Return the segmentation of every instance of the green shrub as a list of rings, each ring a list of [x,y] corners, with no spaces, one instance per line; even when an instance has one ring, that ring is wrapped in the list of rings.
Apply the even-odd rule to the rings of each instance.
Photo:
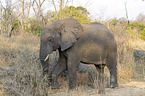
[[[145,25],[141,24],[137,22],[132,22],[128,24],[127,23],[126,27],[131,27],[132,31],[136,26],[138,29],[139,30],[143,30],[145,27]]]
[[[145,40],[145,28],[144,28],[141,33],[140,39],[141,38],[143,40]]]

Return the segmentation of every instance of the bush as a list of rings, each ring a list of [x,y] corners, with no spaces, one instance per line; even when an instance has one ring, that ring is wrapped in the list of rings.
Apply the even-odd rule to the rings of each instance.
[[[45,26],[41,23],[44,23],[39,21],[39,20],[31,18],[28,19],[30,20],[24,23],[25,31],[26,32],[32,33],[34,35],[40,36],[42,31],[42,28]]]
[[[145,40],[145,28],[144,28],[141,33],[140,39],[141,38],[143,40]]]
[[[54,14],[53,15],[51,14],[53,16],[49,21],[49,23],[51,23],[55,21],[55,20],[59,20],[60,18],[63,19],[72,17],[72,18],[76,19],[82,24],[91,23],[91,20],[88,15],[89,15],[89,13],[86,9],[82,7],[77,7],[71,6],[69,7],[67,6],[61,10],[61,12],[60,11],[55,13],[54,12],[51,12],[52,13]],[[62,14],[66,14],[62,16],[59,14],[61,14],[62,11]],[[50,12],[49,12],[48,14],[50,14]]]

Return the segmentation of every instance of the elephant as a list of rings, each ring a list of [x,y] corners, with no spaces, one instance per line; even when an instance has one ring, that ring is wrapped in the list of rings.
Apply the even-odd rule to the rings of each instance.
[[[41,33],[40,48],[40,60],[43,67],[43,74],[46,74],[48,70],[47,69],[46,65],[49,58],[49,54],[50,54],[54,51],[58,50],[59,52],[59,60],[57,64],[53,69],[51,73],[51,88],[59,88],[59,84],[57,80],[59,75],[65,70],[67,69],[68,70],[69,88],[69,89],[73,89],[76,88],[77,82],[77,70],[80,63],[89,64],[94,64],[98,72],[99,76],[99,81],[101,81],[100,85],[99,92],[104,92],[105,90],[103,85],[104,81],[102,77],[104,76],[104,68],[106,65],[110,72],[110,88],[114,88],[118,86],[117,77],[117,43],[115,38],[110,30],[104,25],[100,23],[96,22],[88,24],[80,24],[77,19],[71,18],[67,18],[62,20],[57,20],[50,24],[44,27]]]
[[[95,67],[96,66],[91,66],[87,64],[80,63],[80,64],[77,71],[79,72],[77,73],[88,73],[88,80],[89,78],[88,82],[88,86],[94,89],[95,87],[95,81],[97,77],[97,71]],[[47,67],[48,65],[49,69],[48,71],[50,72],[48,74],[46,74],[51,76],[51,72],[55,65],[56,65],[59,58],[58,54],[59,55],[58,49],[57,51],[54,51],[53,53],[49,55],[49,59]],[[66,69],[65,71],[61,73],[61,77],[67,77],[68,76],[68,72]]]

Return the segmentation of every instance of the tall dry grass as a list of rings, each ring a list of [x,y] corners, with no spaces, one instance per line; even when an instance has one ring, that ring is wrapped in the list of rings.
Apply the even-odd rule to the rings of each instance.
[[[142,69],[140,68],[139,68],[134,59],[133,52],[134,54],[134,50],[140,50],[138,49],[145,50],[145,45],[144,41],[140,39],[138,35],[130,34],[129,30],[124,29],[120,26],[111,26],[110,29],[114,35],[116,39],[118,44],[117,43],[118,51],[118,77],[119,81],[126,81],[131,80],[137,76],[138,75],[139,75],[137,71],[139,71]],[[144,75],[143,73],[142,76]],[[143,66],[145,66],[144,64]]]
[[[28,34],[23,34],[12,38],[8,38],[1,36],[0,37],[0,59],[0,81],[1,88],[5,89],[4,90],[4,95],[18,95],[16,96],[23,95],[27,95],[32,94],[34,95],[39,93],[43,93],[43,91],[39,90],[43,84],[41,80],[42,79],[41,74],[41,69],[39,66],[39,61],[37,60],[38,56],[39,48],[39,37]]]
[[[29,33],[23,33],[23,34],[9,38],[0,35],[0,95],[3,96],[8,96],[12,95],[18,96],[22,95],[23,96],[37,96],[50,95],[55,96],[55,95],[59,96],[61,94],[64,96],[68,96],[73,94],[77,94],[74,96],[87,96],[91,94],[97,94],[95,93],[97,89],[95,89],[89,93],[85,90],[89,89],[85,84],[87,80],[87,75],[85,74],[81,74],[78,78],[79,83],[84,86],[79,86],[76,91],[72,91],[68,93],[68,83],[66,79],[67,78],[59,78],[59,81],[61,85],[61,89],[57,90],[53,90],[49,87],[47,87],[47,83],[46,78],[42,78],[42,71],[39,60],[37,60],[39,55],[39,50],[40,42],[39,37],[33,35]],[[126,31],[119,26],[110,26],[110,29],[114,35],[117,41],[118,45],[118,77],[119,81],[131,80],[131,79],[135,77],[137,73],[136,74],[135,67],[136,69],[136,64],[134,63],[133,52],[134,49],[144,49],[145,45],[143,41],[141,40],[136,36],[131,35]]]

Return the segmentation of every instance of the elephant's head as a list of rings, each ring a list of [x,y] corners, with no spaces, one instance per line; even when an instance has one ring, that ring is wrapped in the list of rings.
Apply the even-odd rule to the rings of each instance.
[[[51,53],[59,48],[62,50],[60,51],[62,51],[66,50],[72,46],[73,46],[74,43],[79,39],[80,35],[80,34],[83,30],[82,26],[77,20],[72,18],[67,18],[69,19],[59,20],[54,22],[47,26],[43,28],[41,35],[41,39],[40,52],[40,59],[44,61],[45,61],[48,56],[48,54],[52,54]]]

